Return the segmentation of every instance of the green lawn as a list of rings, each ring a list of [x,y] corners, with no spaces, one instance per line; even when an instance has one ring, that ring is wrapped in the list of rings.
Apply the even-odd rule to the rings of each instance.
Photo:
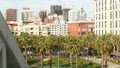
[[[84,59],[78,58],[78,68],[101,68],[99,64],[94,63],[87,61]],[[70,59],[69,58],[61,57],[60,60],[60,67],[70,67],[70,61],[69,63]],[[35,67],[39,67],[41,65],[39,64],[38,63],[40,63],[39,59],[37,58],[33,58],[28,60],[28,64],[31,65],[37,63],[37,64],[38,65]],[[57,67],[58,65],[58,58],[53,58],[53,60],[51,61],[53,61],[52,65]],[[73,67],[75,68],[76,64],[75,61],[77,60],[74,58],[72,58],[73,62]],[[49,65],[49,60],[44,62],[44,66],[49,66],[50,64]]]
[[[29,65],[35,64],[35,63],[39,62],[39,58],[30,58],[32,59],[28,59],[28,61],[27,61]]]
[[[78,61],[78,68],[101,68],[100,65],[95,63],[89,62],[84,59],[79,58]],[[60,67],[70,67],[70,65],[69,58],[65,58],[63,57],[61,58],[60,59]],[[58,66],[58,58],[54,58],[53,61],[52,65],[54,66]],[[75,60],[76,62],[75,58],[71,58],[73,59],[73,67],[75,68],[76,65]],[[44,62],[44,66],[48,66],[49,65],[49,61],[45,61],[47,62]]]

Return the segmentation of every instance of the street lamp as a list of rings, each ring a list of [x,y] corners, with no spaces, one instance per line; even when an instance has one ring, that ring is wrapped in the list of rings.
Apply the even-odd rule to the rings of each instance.
[[[86,48],[87,52],[87,55],[86,60],[88,60],[88,48]]]
[[[58,52],[58,68],[59,68],[60,64],[59,62],[60,60],[59,50]]]

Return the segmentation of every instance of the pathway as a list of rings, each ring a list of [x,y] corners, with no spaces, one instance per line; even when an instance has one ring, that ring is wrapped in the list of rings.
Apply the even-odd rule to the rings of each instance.
[[[89,57],[88,60],[93,62],[96,63],[101,64],[102,59],[100,57],[100,59],[92,57]],[[110,62],[107,62],[108,66],[108,68],[120,68],[120,65]]]

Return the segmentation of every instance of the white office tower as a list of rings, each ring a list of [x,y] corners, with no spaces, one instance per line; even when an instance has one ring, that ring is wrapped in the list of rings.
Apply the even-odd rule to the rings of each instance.
[[[22,18],[23,22],[32,22],[33,15],[33,11],[29,8],[23,8],[22,13]]]
[[[71,21],[78,21],[78,10],[69,10],[68,15],[68,20]]]
[[[87,16],[86,15],[86,11],[85,13],[84,8],[80,8],[80,10],[78,10],[78,19],[81,21],[85,21]]]
[[[110,34],[114,34],[119,35],[120,33],[120,0],[95,0],[95,33],[98,35],[108,34],[106,33]]]
[[[53,21],[55,22],[49,25],[50,27],[50,34],[53,35],[62,35],[63,36],[68,35],[68,24],[64,21]]]

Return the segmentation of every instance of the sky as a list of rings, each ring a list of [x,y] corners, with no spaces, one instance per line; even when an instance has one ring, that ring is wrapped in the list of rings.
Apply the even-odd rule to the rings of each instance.
[[[11,8],[17,9],[18,11],[18,17],[19,15],[18,19],[19,18],[23,7],[29,7],[33,10],[35,15],[38,14],[39,11],[41,10],[45,10],[49,11],[50,9],[50,5],[62,5],[62,8],[66,8],[79,9],[82,7],[84,8],[86,13],[88,17],[93,17],[94,15],[94,0],[0,0],[0,12],[1,10],[4,15],[6,11],[6,9]]]

